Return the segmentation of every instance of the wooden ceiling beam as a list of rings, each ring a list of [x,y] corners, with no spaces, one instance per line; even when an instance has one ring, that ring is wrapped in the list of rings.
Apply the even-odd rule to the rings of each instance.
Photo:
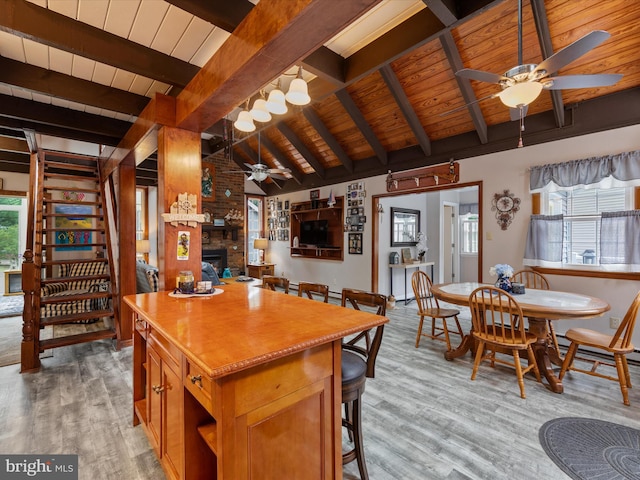
[[[263,147],[267,149],[282,166],[291,170],[290,174],[292,177],[299,185],[302,184],[302,180],[303,176],[293,163],[288,160],[282,153],[274,143],[265,135],[260,140]]]
[[[0,4],[0,30],[87,58],[172,85],[186,86],[200,68],[196,66],[146,47],[100,29],[24,0],[3,0]]]
[[[25,139],[19,139],[7,137],[0,136],[0,151],[12,152],[17,153],[29,153],[28,145]]]
[[[344,150],[337,140],[322,121],[315,111],[311,108],[303,110],[303,115],[333,152],[348,172],[353,172],[353,163],[351,159]]]
[[[376,136],[373,130],[347,91],[344,89],[336,92],[336,96],[373,150],[379,160],[383,165],[387,164],[388,160],[386,151]]]
[[[554,54],[546,11],[544,4],[544,0],[531,0],[531,4],[538,37],[544,60]],[[564,105],[561,90],[549,90],[551,96],[557,127],[564,127],[565,123],[564,110]]]
[[[458,50],[452,35],[450,31],[446,31],[439,37],[446,56],[453,71],[457,83],[472,119],[475,128],[480,140],[483,144],[488,142],[487,125],[477,101],[474,91],[469,80],[455,75],[455,73],[465,67],[464,66]]]
[[[423,2],[437,17],[445,26],[449,26],[455,23],[458,19],[455,11],[455,7],[454,2],[450,0],[446,3],[442,0],[423,0]]]
[[[233,32],[254,7],[253,3],[247,0],[235,0],[231,2],[227,0],[210,0],[206,2],[199,0],[166,0],[170,3],[228,32]],[[344,86],[344,58],[325,47],[322,46],[301,61],[304,68],[314,74],[335,85]]]
[[[420,121],[420,120],[412,106],[391,66],[385,65],[379,70],[387,86],[391,92],[396,102],[418,142],[425,155],[428,156],[431,154],[431,142]]]
[[[317,158],[306,146],[302,141],[285,122],[281,122],[276,125],[276,127],[280,132],[293,146],[314,170],[315,173],[323,179],[325,175],[325,169]]]
[[[341,8],[335,8],[335,0],[263,0],[251,11],[234,32],[178,96],[176,126],[183,129],[201,132],[223,117],[262,87],[265,78],[275,78],[291,66],[321,46],[330,37],[377,4],[381,0],[357,0],[341,3]]]

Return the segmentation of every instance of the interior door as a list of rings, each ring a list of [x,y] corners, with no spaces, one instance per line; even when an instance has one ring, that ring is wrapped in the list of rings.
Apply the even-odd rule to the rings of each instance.
[[[443,237],[443,259],[443,282],[447,283],[456,282],[455,263],[456,256],[455,247],[455,210],[453,206],[444,204],[443,207],[443,229],[442,233]]]

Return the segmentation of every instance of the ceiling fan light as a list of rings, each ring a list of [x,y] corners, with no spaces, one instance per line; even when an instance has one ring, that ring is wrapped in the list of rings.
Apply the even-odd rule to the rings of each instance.
[[[253,107],[250,111],[251,117],[255,120],[261,122],[269,122],[272,118],[270,113],[267,108],[266,104],[267,102],[263,98],[259,98],[254,102]]]
[[[539,95],[542,90],[542,84],[538,82],[524,82],[520,83],[517,83],[507,88],[500,92],[499,96],[502,102],[508,107],[515,108],[528,105],[534,101]]]
[[[253,179],[259,182],[261,182],[265,180],[268,176],[268,172],[264,171],[257,170],[252,173]]]
[[[274,114],[283,114],[287,112],[287,107],[285,101],[285,95],[279,88],[275,88],[269,93],[268,98],[266,103],[266,107],[268,111]]]
[[[234,123],[234,127],[240,131],[245,132],[251,132],[255,131],[256,127],[254,123],[253,124],[253,119],[251,115],[248,111],[244,110],[239,113],[237,120]]]
[[[290,103],[294,105],[305,105],[309,104],[311,100],[308,92],[308,88],[307,84],[304,79],[300,78],[295,78],[291,83],[288,91],[286,95],[286,100]]]

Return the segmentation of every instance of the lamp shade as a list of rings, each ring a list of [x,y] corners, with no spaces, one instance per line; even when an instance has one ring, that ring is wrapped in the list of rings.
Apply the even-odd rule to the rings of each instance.
[[[269,93],[268,98],[266,103],[266,107],[269,112],[276,114],[283,114],[287,112],[287,108],[285,100],[285,95],[279,88],[275,88]]]
[[[254,120],[261,122],[267,122],[271,120],[271,115],[267,108],[266,104],[267,102],[262,97],[254,101],[253,107],[249,112]]]
[[[254,248],[260,250],[264,250],[268,248],[268,240],[265,238],[258,238],[254,239]]]
[[[239,113],[237,120],[234,123],[234,127],[239,130],[243,132],[251,132],[255,131],[256,127],[254,123],[253,124],[253,119],[251,115],[248,111],[244,110]]]
[[[294,105],[304,105],[309,104],[311,100],[308,91],[308,87],[306,82],[301,78],[296,78],[292,80],[288,91],[285,97],[287,101]]]
[[[502,102],[508,107],[515,108],[528,105],[534,101],[538,97],[542,90],[543,86],[541,83],[537,82],[521,82],[508,87],[499,93],[499,96]]]
[[[149,253],[150,251],[150,241],[148,240],[136,240],[136,253]]]

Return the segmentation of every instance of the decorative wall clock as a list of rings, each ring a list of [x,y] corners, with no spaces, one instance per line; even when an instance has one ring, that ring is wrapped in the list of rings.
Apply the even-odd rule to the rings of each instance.
[[[506,189],[499,193],[495,193],[492,200],[492,211],[496,212],[497,223],[500,225],[502,230],[507,230],[508,225],[510,225],[516,212],[519,211],[521,200],[511,193]]]

